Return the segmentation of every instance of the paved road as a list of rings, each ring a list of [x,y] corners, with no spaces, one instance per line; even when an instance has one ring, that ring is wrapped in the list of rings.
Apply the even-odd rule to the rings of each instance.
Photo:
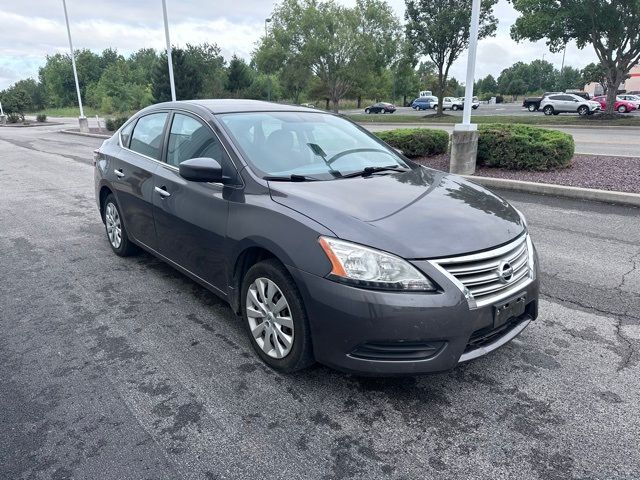
[[[640,129],[636,127],[590,128],[577,128],[557,126],[544,127],[569,133],[574,137],[577,153],[583,154],[640,157]],[[446,125],[436,124],[426,125],[422,123],[380,123],[372,124],[362,123],[363,126],[371,131],[391,130],[401,128],[424,127],[442,129],[450,133],[453,129],[453,125]]]
[[[530,228],[541,255],[543,276],[540,318],[515,342],[489,356],[441,375],[391,379],[358,378],[319,367],[291,376],[276,375],[255,359],[238,319],[216,297],[148,254],[124,260],[110,253],[93,200],[91,153],[100,140],[62,135],[49,128],[0,129],[0,264],[3,268],[0,295],[0,478],[5,479],[328,479],[603,479],[640,479],[640,415],[637,404],[640,387],[640,212],[636,209],[515,194],[505,195],[529,217]]]

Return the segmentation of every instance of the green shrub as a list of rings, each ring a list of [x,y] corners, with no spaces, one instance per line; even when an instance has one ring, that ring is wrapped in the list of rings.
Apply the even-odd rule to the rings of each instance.
[[[42,114],[37,114],[36,119],[37,122],[43,123],[47,121],[47,117],[46,114],[40,113]]]
[[[9,112],[7,115],[7,122],[10,123],[19,123],[24,121],[24,116],[22,113],[16,112]]]
[[[480,165],[509,169],[530,170],[545,170],[568,167],[571,163],[575,148],[573,137],[569,134],[557,131],[524,125],[512,124],[486,124],[479,126],[479,136],[477,162]]]
[[[433,155],[446,153],[448,146],[449,138],[449,134],[442,130],[422,128],[409,128],[386,131],[374,132],[379,138],[393,147],[402,150],[403,154],[409,158]]]
[[[109,131],[115,131],[119,129],[128,119],[128,117],[123,116],[119,117],[106,119],[106,129]]]
[[[496,95],[496,104],[504,103],[504,97],[501,95]]]

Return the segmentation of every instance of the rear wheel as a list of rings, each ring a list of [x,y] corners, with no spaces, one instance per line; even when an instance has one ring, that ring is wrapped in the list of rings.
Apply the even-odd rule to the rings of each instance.
[[[452,108],[453,111],[458,110],[458,106],[457,105],[453,105]]]
[[[551,115],[555,113],[553,107],[550,105],[548,105],[544,107],[543,112],[546,115]]]
[[[115,200],[114,194],[109,194],[105,199],[103,207],[103,211],[105,227],[107,238],[112,249],[117,255],[124,257],[129,256],[137,252],[137,248],[129,239],[120,210]]]
[[[281,263],[274,259],[269,259],[252,266],[243,279],[241,303],[243,307],[243,318],[252,345],[256,353],[267,365],[281,372],[291,372],[305,368],[314,363],[309,325],[302,298],[293,280]]]
[[[365,108],[365,113],[368,114],[372,113],[371,112],[369,108],[367,108],[366,110]]]
[[[578,108],[578,113],[580,116],[584,116],[588,114],[589,113],[589,109],[588,107],[583,105]]]

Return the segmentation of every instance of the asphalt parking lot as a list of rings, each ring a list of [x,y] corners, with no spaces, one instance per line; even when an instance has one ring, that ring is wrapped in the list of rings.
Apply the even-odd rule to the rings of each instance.
[[[92,152],[102,140],[61,134],[54,127],[0,128],[0,260],[2,267],[0,295],[0,479],[9,479],[411,479],[640,479],[640,408],[640,210],[632,208],[511,193],[502,194],[525,213],[542,261],[542,296],[539,318],[516,341],[484,358],[439,375],[385,379],[354,377],[319,366],[291,376],[278,375],[261,364],[254,355],[238,318],[212,294],[147,253],[123,260],[110,252],[94,202]]]

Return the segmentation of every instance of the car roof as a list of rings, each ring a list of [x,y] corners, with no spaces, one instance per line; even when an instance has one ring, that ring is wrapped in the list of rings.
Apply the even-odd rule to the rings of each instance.
[[[182,107],[190,105],[196,105],[206,109],[215,114],[245,112],[278,111],[287,111],[316,112],[319,110],[301,106],[246,99],[197,99],[195,100],[190,100],[171,102],[166,102],[154,105],[154,107]]]

